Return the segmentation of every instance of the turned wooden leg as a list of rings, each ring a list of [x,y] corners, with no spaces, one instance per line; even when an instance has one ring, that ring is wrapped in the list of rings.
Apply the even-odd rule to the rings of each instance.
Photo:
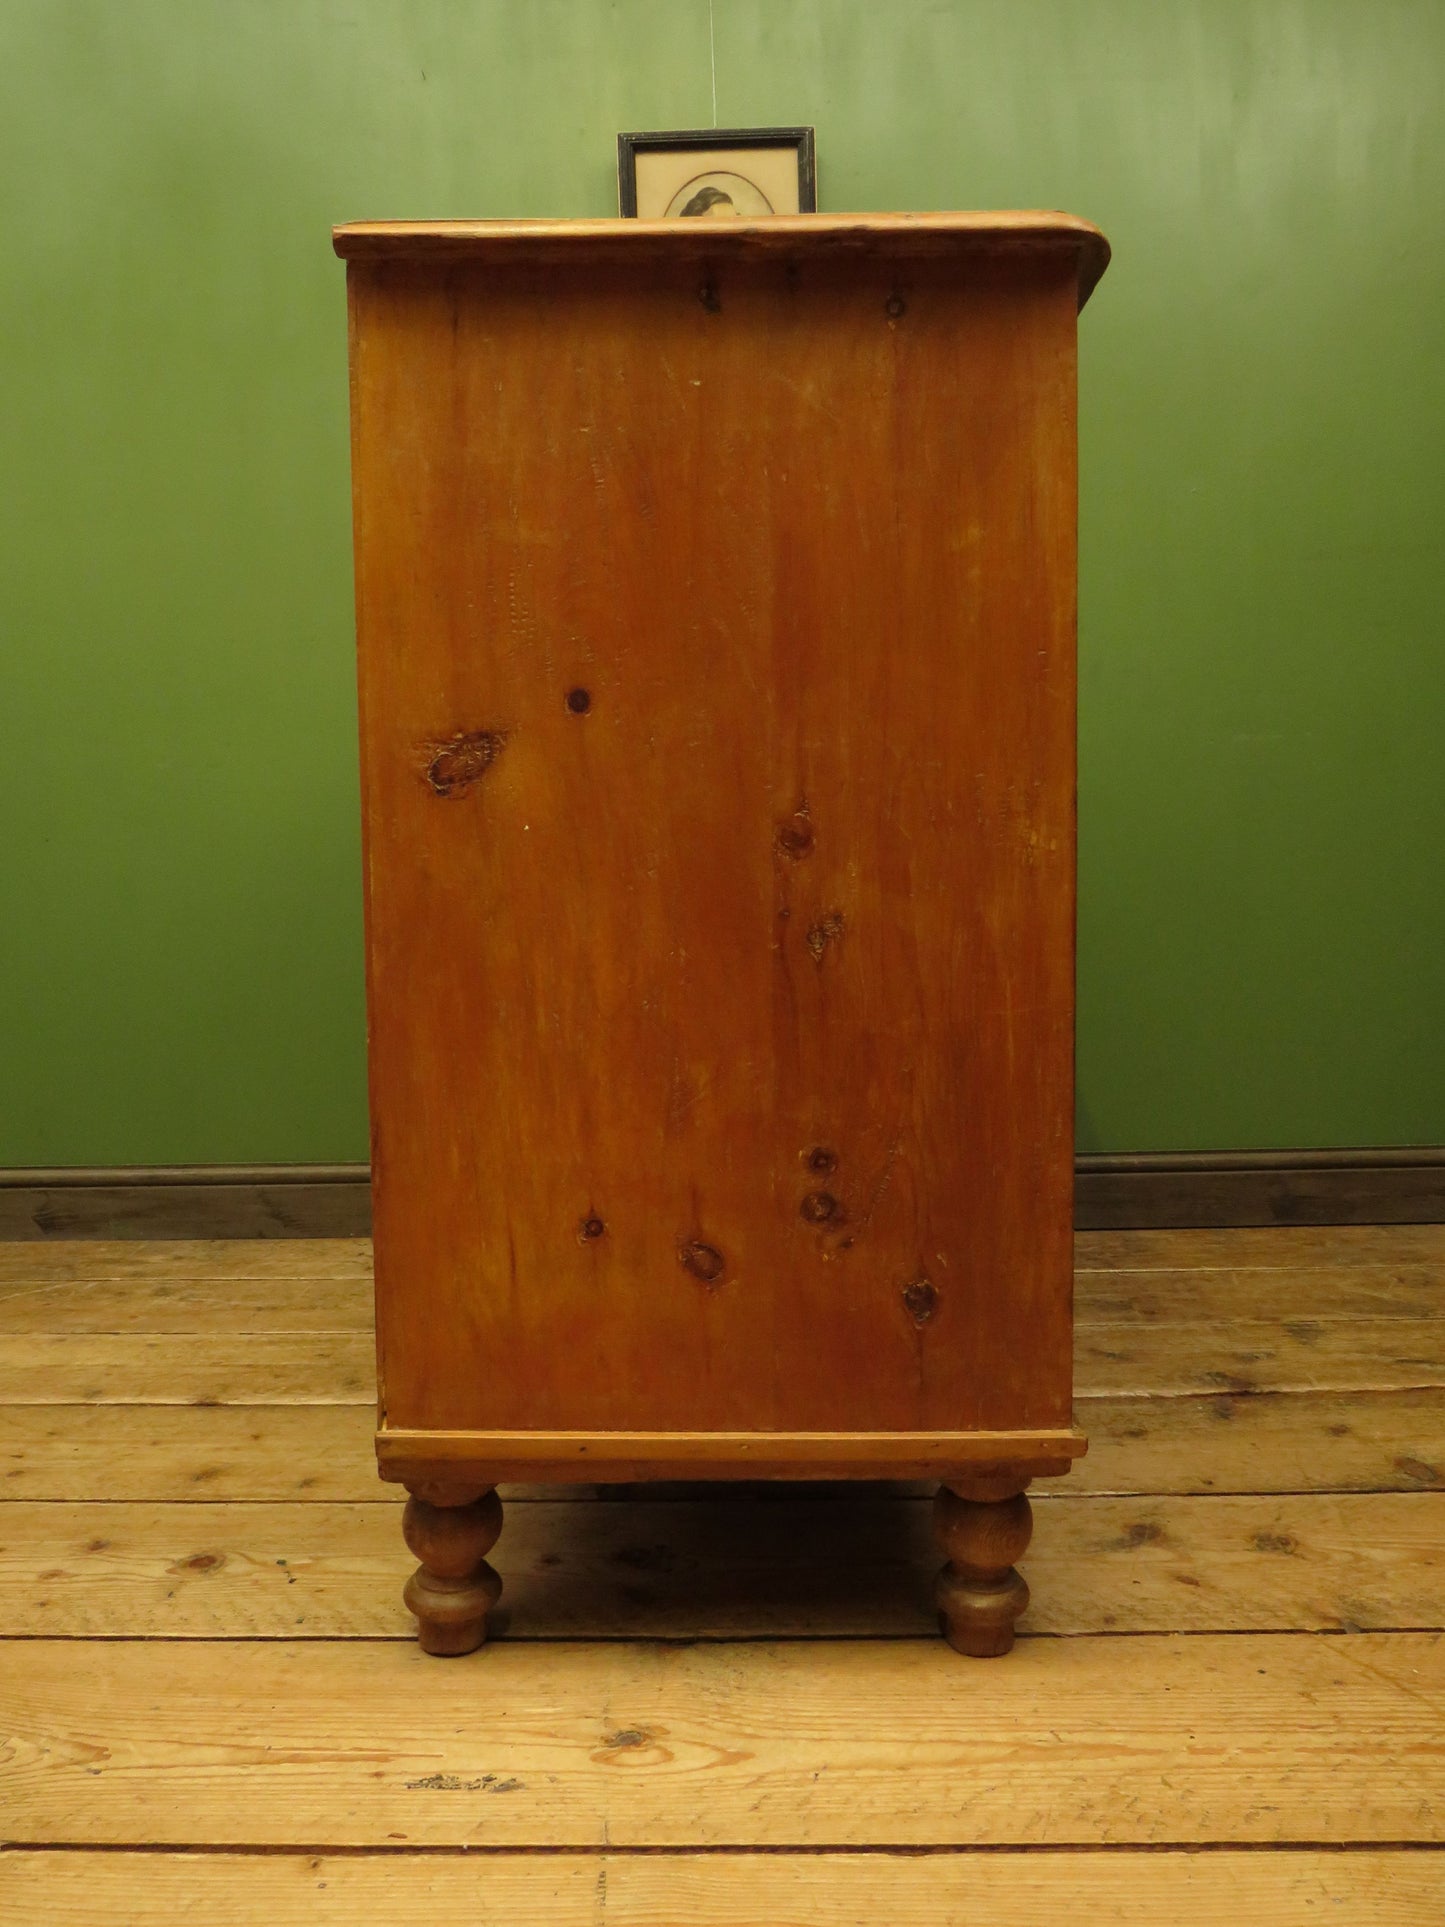
[[[1020,1480],[981,1480],[965,1492],[941,1486],[935,1501],[934,1520],[936,1534],[949,1561],[939,1575],[936,1588],[941,1630],[953,1649],[974,1657],[1001,1656],[1013,1647],[1015,1622],[1028,1605],[1030,1591],[1013,1564],[1026,1550],[1032,1533],[1032,1512]]]
[[[485,1558],[502,1529],[502,1504],[494,1488],[427,1482],[414,1485],[404,1511],[403,1530],[407,1544],[422,1562],[404,1587],[404,1601],[418,1620],[419,1643],[425,1652],[440,1656],[459,1656],[479,1648],[487,1638],[487,1615],[501,1594],[502,1580]]]

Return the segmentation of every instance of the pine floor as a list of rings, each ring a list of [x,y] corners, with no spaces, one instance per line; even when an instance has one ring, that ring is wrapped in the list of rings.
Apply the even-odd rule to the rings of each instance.
[[[1445,1899],[1445,1226],[1086,1234],[1078,1240],[1078,1411],[1093,1448],[1072,1479],[1036,1489],[1032,1608],[1009,1660],[965,1662],[933,1634],[928,1506],[922,1488],[637,1489],[618,1497],[513,1487],[495,1560],[505,1579],[503,1638],[462,1662],[427,1661],[410,1642],[397,1499],[372,1471],[369,1248],[362,1242],[0,1244],[0,1912],[8,1922],[169,1927],[187,1909],[214,1927],[256,1922],[506,1923],[506,1927],[1044,1927],[1442,1924]]]

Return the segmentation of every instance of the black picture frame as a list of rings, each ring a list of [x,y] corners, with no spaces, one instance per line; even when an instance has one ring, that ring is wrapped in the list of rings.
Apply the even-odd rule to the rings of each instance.
[[[817,212],[816,183],[815,132],[812,126],[676,130],[618,133],[617,142],[619,213],[623,218],[637,218],[636,158],[639,152],[670,152],[692,150],[702,153],[732,149],[767,147],[794,148],[797,152],[799,213]]]

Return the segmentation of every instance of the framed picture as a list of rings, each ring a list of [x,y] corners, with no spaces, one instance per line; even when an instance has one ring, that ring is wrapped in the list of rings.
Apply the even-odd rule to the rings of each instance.
[[[750,218],[816,212],[815,134],[812,127],[696,130],[618,134],[619,209],[622,216],[646,219],[699,218]]]

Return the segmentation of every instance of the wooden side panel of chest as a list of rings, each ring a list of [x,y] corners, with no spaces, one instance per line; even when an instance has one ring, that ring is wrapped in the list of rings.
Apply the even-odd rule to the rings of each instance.
[[[889,249],[702,252],[695,241],[632,264],[599,253],[352,260],[350,281],[382,1454],[598,1477],[650,1471],[883,1470],[1071,1450],[1071,1318],[1076,258],[1061,252],[916,256]]]

